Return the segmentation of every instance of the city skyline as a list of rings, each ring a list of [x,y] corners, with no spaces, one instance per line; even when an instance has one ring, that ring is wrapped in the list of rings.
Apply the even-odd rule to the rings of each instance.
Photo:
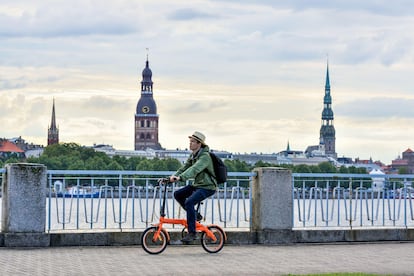
[[[211,148],[237,153],[254,152],[272,153],[284,150],[289,141],[291,149],[305,150],[307,145],[318,145],[324,92],[326,65],[328,59],[338,156],[378,160],[388,164],[408,148],[413,148],[414,98],[411,77],[414,70],[413,38],[409,36],[414,25],[413,7],[405,1],[385,2],[333,1],[310,4],[306,1],[218,1],[127,1],[75,1],[68,3],[64,1],[5,1],[0,3],[0,48],[3,54],[1,59],[0,94],[2,101],[0,112],[1,137],[21,136],[31,142],[46,145],[53,98],[56,104],[56,118],[61,142],[76,142],[84,145],[109,144],[118,149],[134,149],[134,113],[140,94],[141,73],[148,53],[154,84],[154,98],[157,103],[159,117],[159,142],[167,149],[188,148],[187,136],[195,130],[203,131]]]

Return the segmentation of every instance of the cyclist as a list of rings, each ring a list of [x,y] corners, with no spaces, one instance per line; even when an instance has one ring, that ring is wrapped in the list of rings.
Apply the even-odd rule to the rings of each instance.
[[[174,192],[174,197],[186,211],[188,230],[188,234],[181,241],[186,243],[196,239],[196,220],[202,220],[201,214],[195,212],[194,206],[206,198],[213,195],[216,192],[217,184],[215,177],[213,165],[209,152],[209,147],[205,143],[206,136],[200,132],[196,131],[189,137],[189,147],[192,152],[185,164],[173,175],[169,177],[171,182],[180,181],[185,181],[189,179],[195,179],[192,183]]]

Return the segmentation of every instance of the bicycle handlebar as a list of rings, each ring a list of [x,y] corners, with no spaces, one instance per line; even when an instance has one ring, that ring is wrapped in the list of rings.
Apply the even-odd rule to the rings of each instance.
[[[171,184],[172,182],[171,183],[169,177],[166,178],[161,178],[157,180],[158,184]]]

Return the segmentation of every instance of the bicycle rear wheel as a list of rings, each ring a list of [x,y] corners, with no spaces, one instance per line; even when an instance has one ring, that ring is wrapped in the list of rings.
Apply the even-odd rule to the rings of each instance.
[[[213,241],[205,232],[202,233],[201,238],[201,244],[204,250],[205,250],[209,253],[216,253],[220,251],[223,248],[225,240],[225,235],[222,229],[219,227],[212,225],[213,226],[208,226],[208,228],[214,235],[217,241]]]
[[[154,226],[146,229],[143,233],[141,239],[142,248],[148,253],[151,254],[158,254],[164,251],[167,246],[167,236],[163,230],[160,231],[160,236],[156,239],[154,239],[154,236],[158,229],[159,228]]]

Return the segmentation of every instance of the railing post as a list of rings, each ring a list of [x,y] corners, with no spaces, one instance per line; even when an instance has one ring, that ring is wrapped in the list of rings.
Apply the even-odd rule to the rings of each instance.
[[[15,247],[27,247],[50,246],[50,241],[49,236],[45,233],[46,219],[46,193],[47,171],[46,166],[39,164],[17,163],[15,164],[7,164],[5,167],[6,171],[3,178],[2,185],[2,218],[1,230],[4,235],[4,246]]]
[[[292,236],[293,220],[293,207],[292,184],[292,175],[290,170],[277,167],[267,167],[263,168],[257,168],[254,170],[257,174],[252,183],[252,230],[257,236],[257,243],[289,243]]]

